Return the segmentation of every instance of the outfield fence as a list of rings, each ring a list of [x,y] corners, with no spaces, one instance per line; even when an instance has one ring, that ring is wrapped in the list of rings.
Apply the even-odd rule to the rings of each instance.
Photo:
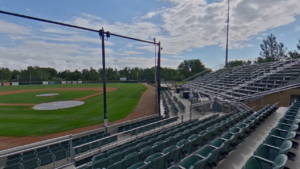
[[[4,82],[0,83],[0,86],[11,86],[28,85],[45,85],[62,84],[88,84],[103,83],[103,81],[30,81],[22,81],[18,82]],[[127,80],[129,81],[106,81],[106,83],[139,83],[139,81],[133,81]]]

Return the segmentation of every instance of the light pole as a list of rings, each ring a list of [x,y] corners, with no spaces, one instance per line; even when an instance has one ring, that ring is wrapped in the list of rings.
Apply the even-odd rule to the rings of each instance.
[[[229,29],[229,6],[230,0],[228,0],[228,6],[227,21],[227,29],[226,44],[226,51],[225,64],[225,68],[229,67],[228,66],[228,43]]]
[[[115,62],[115,66],[116,76],[116,82],[117,80],[117,61],[119,60],[112,60]]]

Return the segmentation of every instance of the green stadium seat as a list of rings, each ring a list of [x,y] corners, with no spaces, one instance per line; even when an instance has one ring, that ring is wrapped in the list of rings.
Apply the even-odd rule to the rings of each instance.
[[[187,139],[190,135],[190,129],[187,129],[182,132],[182,137],[183,139]]]
[[[161,169],[166,168],[168,167],[166,159],[166,156],[165,156],[161,154],[160,153],[161,157],[155,159],[152,164],[152,168],[157,169]],[[151,166],[151,162],[150,165],[148,166]]]
[[[137,163],[129,167],[128,169],[145,169],[149,166],[143,162],[138,162],[140,163]]]
[[[198,140],[198,143],[200,146],[205,144],[205,142],[206,144],[208,140],[207,136],[207,132],[205,131],[200,131],[202,132],[198,133],[198,137],[199,136],[197,140]]]
[[[288,125],[280,123],[279,123],[276,128],[287,131],[295,131],[296,132],[297,131],[299,126],[296,124]]]
[[[107,167],[109,164],[110,159],[108,158],[104,158],[106,157],[103,158],[96,161],[93,161],[93,165],[92,163],[93,168],[107,168]]]
[[[300,119],[291,120],[285,119],[284,117],[280,119],[279,122],[279,123],[290,124],[290,125],[293,124],[299,124],[300,123]]]
[[[265,144],[261,144],[256,150],[254,153],[254,155],[261,157],[265,159],[273,161],[276,157],[278,155],[282,154],[286,154],[292,147],[292,142],[290,141],[284,141],[280,147],[276,147]]]
[[[156,142],[156,138],[153,138],[149,139],[147,143],[149,143],[147,144],[151,146]]]
[[[241,141],[248,136],[249,130],[248,125],[247,125],[244,123],[239,123],[235,125],[235,127],[241,130],[242,130],[240,134],[240,137]]]
[[[193,147],[191,151],[194,151],[198,149],[199,147],[200,149],[200,145],[198,143],[199,140],[196,139],[198,139],[198,135],[194,134],[190,136],[190,138],[189,136],[187,140],[192,143]]]
[[[218,138],[212,141],[210,146],[214,148],[216,150],[213,150],[212,154],[211,161],[214,162],[215,165],[224,158],[225,158],[225,155],[224,150],[223,150],[225,145],[224,140],[222,140]]]
[[[24,160],[23,163],[24,168],[29,169],[34,169],[38,167],[38,158],[34,158],[32,159]]]
[[[161,152],[166,156],[166,160],[168,164],[168,166],[171,166],[180,161],[181,157],[180,149],[173,145],[174,146],[171,146],[167,148],[166,148]]]
[[[109,143],[113,143],[113,142],[117,141],[117,136],[114,136],[110,138]]]
[[[259,157],[253,156],[249,158],[243,168],[244,169],[283,169],[288,159],[286,155],[282,154],[278,156],[277,156],[274,161],[267,160]]]
[[[129,147],[124,150],[126,156],[127,155],[137,151],[135,146],[130,146],[132,147]]]
[[[211,139],[215,138],[216,129],[212,126],[210,128],[209,126],[206,130],[207,134],[206,132],[206,139],[209,140],[213,140]]]
[[[175,145],[180,149],[180,150],[182,154],[183,157],[185,157],[191,153],[193,149],[193,144],[190,142],[184,139],[185,140],[182,140]]]
[[[117,152],[114,152],[116,153],[112,154],[109,156],[110,160],[110,164],[112,164],[122,160],[123,159],[125,155],[124,156],[125,152],[119,152],[121,151]]]
[[[176,143],[176,138],[175,140],[173,136],[171,136],[165,139],[165,141],[167,146],[169,146],[176,145],[177,141]]]
[[[4,168],[2,169],[20,169],[21,167],[21,163],[15,163],[17,164],[13,164],[4,166]]]
[[[140,153],[136,152],[133,152],[133,153],[126,155],[124,160],[125,162],[125,166],[127,167],[132,166],[132,165],[137,163],[141,161],[140,157]]]
[[[198,167],[195,165],[200,163],[199,162],[203,160],[203,159],[198,156],[194,155],[192,156],[191,156],[185,159],[180,163],[179,167],[182,169],[193,169],[193,168],[197,169],[195,168],[200,169],[205,169],[207,168]]]
[[[125,167],[125,163],[122,159],[121,161],[119,161],[107,167],[109,168],[106,169],[127,169]]]
[[[32,151],[30,151],[23,153],[23,157],[22,157],[24,161],[30,160],[36,158],[36,153],[33,149]]]
[[[106,155],[106,157],[112,156],[110,155],[117,153],[115,152],[120,152],[121,150],[121,148],[117,147],[109,150],[105,153]],[[102,152],[101,154],[103,154]]]
[[[233,144],[234,135],[228,132],[227,132],[223,134],[220,139],[224,140],[224,151],[228,153],[232,151],[233,150],[233,146],[232,142]]]
[[[167,143],[162,140],[153,144],[153,148],[155,152],[160,152],[167,147]]]
[[[154,153],[154,149],[150,146],[148,146],[140,150],[140,155],[141,153],[142,160],[146,159],[146,158]]]
[[[282,130],[278,130],[280,129],[273,128],[269,134],[269,135],[276,136],[280,138],[282,138],[289,139],[286,137],[293,137],[291,136],[296,135],[294,131],[289,132]]]
[[[157,159],[158,159],[163,156],[163,155],[159,153],[156,153],[152,155],[145,159],[144,162],[149,166],[147,167],[153,168],[153,162]]]
[[[240,128],[234,127],[230,129],[229,132],[230,133],[234,135],[234,138],[232,140],[232,144],[237,145],[241,142],[240,135],[242,134],[242,130],[238,129]]]
[[[107,138],[100,141],[100,146],[104,146],[108,144],[109,144],[109,139],[111,138]]]
[[[54,158],[52,153],[49,151],[46,153],[46,152],[41,154],[41,155],[38,156],[38,157],[40,160],[40,166],[42,166],[52,163]]]
[[[92,157],[92,161],[96,161],[100,159],[108,157],[107,156],[107,154],[105,153],[100,153],[96,155],[95,155]]]

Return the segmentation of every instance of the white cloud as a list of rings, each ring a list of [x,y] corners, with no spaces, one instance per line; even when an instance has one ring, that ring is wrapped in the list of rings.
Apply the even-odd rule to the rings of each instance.
[[[256,37],[256,39],[260,40],[264,40],[263,39],[262,37]]]
[[[158,26],[152,23],[148,22],[134,22],[129,24],[120,22],[109,23],[101,18],[97,17],[87,14],[82,14],[82,15],[78,17],[74,17],[72,21],[69,21],[75,25],[87,27],[93,29],[100,29],[103,27],[105,31],[109,31],[118,34],[126,36],[135,37],[141,39],[147,39],[152,41],[153,36],[159,34],[160,32]]]
[[[0,33],[11,34],[19,34],[28,35],[30,34],[30,30],[27,28],[13,23],[4,21],[5,20],[0,20]]]
[[[123,53],[119,55],[134,55],[143,54],[143,52],[129,51],[123,51],[125,52],[121,52]]]
[[[215,45],[225,46],[226,38],[226,25],[225,21],[227,16],[227,1],[223,1],[219,3],[214,3],[208,4],[203,7],[198,7],[205,2],[201,0],[188,0],[184,1],[180,0],[167,0],[175,4],[172,8],[164,9],[161,13],[164,24],[161,26],[168,32],[170,36],[158,36],[158,39],[161,40],[164,48],[164,52],[170,54],[179,54],[190,48],[201,48],[206,46]],[[281,1],[283,0],[264,0],[263,2],[260,0],[236,0],[231,2],[230,9],[230,30],[229,34],[230,48],[242,48],[252,46],[248,44],[242,45],[239,44],[249,41],[253,36],[270,29],[289,24],[296,20],[295,16],[300,14],[299,8],[300,4],[297,0]]]
[[[145,15],[140,18],[142,19],[150,19],[154,17],[155,16],[160,13],[160,11],[156,11],[154,12],[150,12]]]
[[[26,8],[26,11],[32,11],[28,8]]]
[[[76,33],[72,31],[68,31],[61,29],[57,28],[53,28],[50,27],[46,28],[45,28],[40,31],[48,33],[63,34],[73,34]]]
[[[296,26],[295,29],[295,31],[300,31],[300,26]]]

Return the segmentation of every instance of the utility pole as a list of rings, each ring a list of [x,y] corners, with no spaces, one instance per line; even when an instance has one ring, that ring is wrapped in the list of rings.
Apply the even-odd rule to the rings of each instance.
[[[227,69],[228,65],[228,43],[229,29],[229,6],[230,0],[228,0],[228,6],[227,21],[227,29],[226,44],[226,51],[225,66]]]
[[[107,112],[106,93],[106,75],[105,70],[106,72],[105,63],[105,42],[104,37],[105,39],[104,34],[105,36],[104,31],[104,29],[102,28],[99,32],[102,42],[102,60],[103,72],[102,76],[103,84],[103,91],[104,107],[104,117],[105,129],[105,133],[109,132],[107,130],[108,125]]]

